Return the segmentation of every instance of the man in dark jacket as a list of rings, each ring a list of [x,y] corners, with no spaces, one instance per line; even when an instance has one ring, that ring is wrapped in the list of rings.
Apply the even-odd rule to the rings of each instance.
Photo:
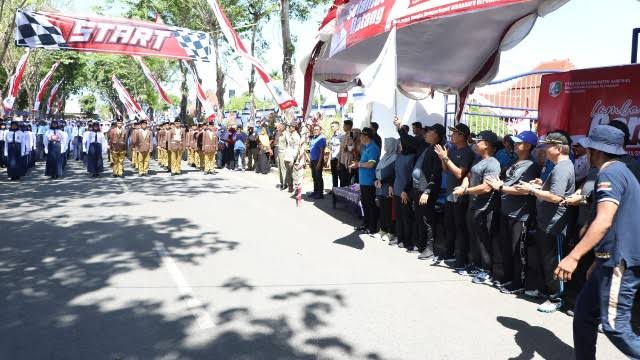
[[[441,186],[442,174],[442,163],[435,150],[435,146],[443,143],[447,132],[442,124],[436,124],[426,128],[424,132],[424,141],[427,145],[426,149],[419,155],[414,167],[412,175],[413,180],[412,199],[415,211],[416,223],[416,227],[415,238],[418,249],[421,253],[418,258],[422,260],[430,259],[434,257],[434,209],[439,196]]]

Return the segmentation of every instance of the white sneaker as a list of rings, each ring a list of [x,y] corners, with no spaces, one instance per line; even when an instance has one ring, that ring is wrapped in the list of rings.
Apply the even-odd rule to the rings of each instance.
[[[542,304],[538,306],[537,310],[541,312],[548,313],[552,313],[558,310],[562,307],[562,301],[558,301],[554,302],[547,300]]]
[[[386,233],[382,231],[378,231],[380,232],[375,233],[373,236],[378,239],[382,239],[383,235],[384,237]]]
[[[381,236],[381,240],[386,242],[391,240],[390,239],[391,235],[389,233],[385,233]]]

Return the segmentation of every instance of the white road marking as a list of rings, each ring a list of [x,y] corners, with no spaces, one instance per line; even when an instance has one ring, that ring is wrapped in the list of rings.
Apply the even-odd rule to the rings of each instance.
[[[203,330],[209,329],[215,327],[215,324],[210,314],[206,311],[204,306],[200,300],[195,297],[193,290],[184,277],[173,258],[171,258],[164,245],[160,241],[155,241],[154,243],[156,251],[158,252],[161,258],[163,266],[167,269],[173,281],[176,285],[179,293],[186,303],[191,314],[195,318],[200,329]]]

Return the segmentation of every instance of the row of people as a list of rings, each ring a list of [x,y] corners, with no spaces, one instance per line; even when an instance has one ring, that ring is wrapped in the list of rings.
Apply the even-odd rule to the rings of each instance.
[[[541,141],[534,132],[526,131],[512,137],[515,159],[503,170],[495,154],[501,139],[491,131],[483,131],[473,138],[468,126],[461,124],[449,128],[452,138],[447,142],[445,127],[439,124],[414,132],[414,137],[395,119],[399,139],[384,138],[385,154],[381,157],[373,129],[365,128],[357,138],[359,150],[349,168],[358,170],[364,222],[356,230],[374,235],[409,252],[418,254],[418,259],[444,263],[462,275],[471,277],[473,283],[494,285],[504,294],[522,294],[545,301],[537,308],[543,312],[553,312],[561,308],[569,290],[582,291],[573,308],[576,349],[581,358],[593,358],[598,320],[602,315],[604,331],[624,353],[635,358],[640,355],[640,340],[631,328],[631,313],[640,285],[640,246],[636,239],[640,226],[633,218],[640,209],[640,170],[637,162],[626,154],[624,146],[629,134],[625,124],[613,121],[612,126],[599,126],[573,148],[585,149],[591,164],[590,174],[577,184],[570,137],[559,131],[549,133]],[[530,263],[528,250],[532,242],[537,262]],[[444,229],[444,236],[437,237],[440,224]],[[587,271],[598,274],[586,281]],[[341,146],[338,157],[348,156]]]

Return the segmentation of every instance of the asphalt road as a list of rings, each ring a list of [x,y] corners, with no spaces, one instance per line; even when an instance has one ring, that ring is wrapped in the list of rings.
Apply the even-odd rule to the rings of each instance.
[[[88,177],[79,164],[72,161],[66,177],[55,182],[44,178],[42,163],[22,182],[0,181],[0,359],[59,359],[63,360],[136,359],[375,359],[572,359],[571,318],[561,313],[549,315],[538,313],[533,302],[501,294],[490,286],[476,285],[446,268],[431,265],[377,239],[356,234],[352,229],[356,219],[345,209],[332,210],[330,199],[307,202],[299,209],[288,195],[275,189],[275,176],[223,171],[210,177],[191,169],[174,178],[152,166],[152,176],[141,178],[132,175],[129,166],[125,179]],[[614,360],[624,358],[601,334],[598,353],[600,359]]]

